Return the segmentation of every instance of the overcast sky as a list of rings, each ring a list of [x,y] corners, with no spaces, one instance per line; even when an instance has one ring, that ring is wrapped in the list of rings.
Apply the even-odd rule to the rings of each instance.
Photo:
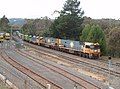
[[[52,13],[56,10],[61,10],[66,0],[0,0],[0,18],[4,15],[6,15],[6,17],[11,18],[38,18],[42,17],[47,16],[51,18],[53,18],[57,16],[57,15]],[[120,0],[80,0],[81,2],[80,8],[81,6],[83,11],[84,9],[85,13],[84,16],[86,16],[97,19],[104,18],[108,18],[119,19],[120,17],[120,9],[119,11],[120,5]]]

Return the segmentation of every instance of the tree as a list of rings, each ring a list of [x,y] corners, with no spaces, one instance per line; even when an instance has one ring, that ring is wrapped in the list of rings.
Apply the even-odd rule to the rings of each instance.
[[[22,33],[24,34],[28,34],[29,36],[30,33],[28,24],[24,24],[22,27]]]
[[[9,32],[10,32],[9,20],[7,19],[5,15],[0,19],[0,31]]]
[[[83,41],[88,41],[88,36],[91,29],[91,25],[87,24],[88,25],[85,25],[84,29],[82,31],[82,35],[80,36],[80,40]]]
[[[108,46],[109,50],[109,54],[112,56],[119,56],[120,58],[120,28],[116,28],[118,27],[114,28],[109,32]]]
[[[76,0],[67,0],[65,4],[64,5],[63,9],[60,13],[60,16],[56,19],[55,20],[53,24],[51,25],[50,30],[51,36],[56,37],[67,39],[71,39],[78,40],[79,38],[79,36],[82,31],[82,27],[81,25],[83,21],[83,18],[82,17],[84,13],[83,10],[82,12],[80,7],[79,9],[80,3],[80,1]]]

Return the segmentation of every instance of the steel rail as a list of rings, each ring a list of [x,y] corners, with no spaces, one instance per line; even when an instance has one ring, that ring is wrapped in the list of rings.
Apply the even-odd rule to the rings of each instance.
[[[16,61],[12,58],[4,51],[4,54],[2,51],[2,55],[1,55],[3,59],[17,69],[32,79],[38,83],[42,85],[46,88],[47,88],[47,84],[50,84],[52,88],[53,89],[64,89],[62,87],[56,84],[50,80],[43,77],[39,75],[30,69],[24,66]]]

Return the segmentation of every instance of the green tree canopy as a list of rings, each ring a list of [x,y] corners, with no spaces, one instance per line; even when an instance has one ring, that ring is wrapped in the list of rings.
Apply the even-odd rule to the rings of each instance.
[[[10,30],[9,21],[5,15],[0,19],[0,31],[9,32],[10,32]]]
[[[83,29],[81,37],[80,35],[80,40],[84,41],[88,41],[88,36],[91,29],[91,27],[88,23],[87,25],[85,25],[84,29]]]
[[[53,24],[51,25],[50,30],[50,35],[54,37],[57,37],[67,39],[71,39],[78,40],[79,38],[79,36],[82,31],[82,27],[81,25],[83,21],[83,18],[82,17],[84,13],[83,10],[82,12],[80,7],[79,9],[80,3],[80,1],[76,0],[67,0],[65,4],[64,5],[63,9],[60,13],[60,16],[56,19],[55,20]]]

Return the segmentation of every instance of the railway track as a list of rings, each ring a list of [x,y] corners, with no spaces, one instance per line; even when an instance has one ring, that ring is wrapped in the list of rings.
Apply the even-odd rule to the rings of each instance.
[[[101,83],[101,86],[99,83],[98,85],[100,86],[97,86],[97,83],[95,84],[87,80],[83,79],[83,78],[76,75],[72,73],[71,73],[68,71],[64,69],[54,65],[55,64],[51,64],[45,61],[35,57],[31,55],[19,50],[20,51],[15,51],[17,52],[23,56],[28,57],[29,60],[32,56],[32,60],[33,60],[41,65],[42,65],[52,70],[53,71],[54,71],[66,77],[72,81],[76,84],[81,86],[85,89],[104,89],[104,88]],[[38,62],[40,61],[43,63]]]
[[[25,44],[26,45],[27,45],[35,49],[35,51],[41,54],[47,55],[49,54],[45,54],[47,53],[51,54],[56,55],[56,56],[48,55],[50,56],[54,58],[63,58],[70,62],[76,63],[79,67],[79,63],[80,64],[87,66],[91,68],[93,68],[97,70],[101,71],[108,74],[109,73],[112,75],[119,77],[120,77],[120,68],[119,67],[115,67],[114,65],[114,67],[109,69],[108,66],[108,64],[101,62],[93,60],[83,58],[77,57],[73,55],[70,56],[64,55],[60,53],[59,54],[49,50],[45,48],[46,49],[40,48],[38,48],[40,47],[29,43],[24,42]],[[45,52],[41,52],[38,50],[41,50]]]
[[[76,63],[80,63],[81,62],[77,60],[76,62],[71,60],[73,60],[73,58],[69,57],[67,57],[61,54],[57,54],[56,56],[52,56],[50,55],[51,57],[56,58],[56,57],[59,58],[63,58],[69,60],[67,59],[71,59],[69,61]],[[54,54],[52,52],[47,50],[42,50],[45,52],[47,52],[45,53],[42,53],[40,51],[36,50],[36,53],[37,52],[44,55],[47,55],[46,53],[50,53],[50,54]],[[88,87],[88,88],[83,87],[85,88],[84,89],[94,89],[92,88]],[[93,88],[96,89],[104,89],[102,88],[98,88],[100,87],[96,88]],[[83,63],[80,64],[88,65],[89,64]],[[75,80],[73,81],[76,81],[76,78],[74,78]],[[74,82],[77,84],[79,83]],[[36,47],[34,48],[36,49]],[[62,70],[61,72],[63,72]],[[38,49],[38,48],[37,47],[37,49]],[[29,54],[29,56],[30,56],[30,55]],[[52,69],[53,71],[53,68]],[[56,70],[57,70],[57,69],[56,68]],[[55,71],[55,70],[54,69],[54,71]],[[87,86],[87,85],[86,84],[86,86]],[[55,89],[56,89],[56,88],[55,87]]]
[[[42,85],[41,85],[37,83],[29,77],[28,77],[24,74],[18,70],[13,67],[5,61],[3,61],[5,60],[1,58],[1,56],[0,54],[0,59],[1,59],[0,62],[0,75],[1,73],[4,77],[5,75],[5,80],[2,81],[6,82],[6,80],[8,80],[12,83],[11,87],[13,87],[13,89],[34,89],[32,88],[37,89],[38,89],[39,86],[39,89],[43,89]],[[17,86],[17,88],[14,88],[15,87]]]
[[[35,81],[39,84],[42,85],[43,88],[45,89],[49,86],[46,84],[50,84],[51,85],[51,89],[63,89],[62,86],[60,86],[50,80],[43,77],[39,75],[30,69],[29,69],[26,67],[22,65],[9,56],[8,56],[6,52],[4,52],[6,51],[2,52],[1,56],[4,60],[10,64],[18,70],[20,71]],[[2,51],[3,51],[3,50],[2,49]]]
[[[45,66],[46,67],[54,71],[56,71],[58,73],[68,78],[69,79],[74,82],[75,84],[80,85],[81,87],[84,87],[82,89],[104,89],[99,87],[97,85],[91,83],[81,78],[78,77],[72,74],[70,74],[70,73],[62,69],[55,66],[54,65],[48,64],[47,62],[44,62],[44,63],[47,63],[43,65],[43,63],[41,64],[39,63],[41,65]],[[20,63],[18,64],[18,62],[15,61],[13,58],[10,57],[10,56],[8,56],[8,54],[4,54],[4,56],[2,55],[2,57],[5,59],[5,61],[7,61],[9,64],[12,64],[12,66],[13,66],[18,69],[16,66],[18,64],[18,66],[21,66],[21,64]],[[26,71],[27,70],[31,71],[31,70],[29,70],[28,68],[25,70],[25,66],[22,66],[21,69],[18,70],[21,70],[22,69]],[[8,60],[8,58],[12,60],[12,62],[10,60]],[[8,56],[8,58],[5,58],[5,57]],[[22,55],[26,53],[22,53]],[[24,74],[26,74],[25,71]],[[26,55],[24,55],[26,57]],[[30,56],[29,54],[28,56]],[[28,59],[30,59],[29,57]],[[53,87],[52,89],[54,89]],[[56,87],[55,89],[57,89]],[[46,65],[48,65],[46,66]],[[5,56],[6,55],[6,56]],[[7,60],[6,59],[7,59]],[[43,62],[43,61],[42,61]],[[16,63],[17,63],[17,64]],[[50,83],[49,83],[50,84]]]

